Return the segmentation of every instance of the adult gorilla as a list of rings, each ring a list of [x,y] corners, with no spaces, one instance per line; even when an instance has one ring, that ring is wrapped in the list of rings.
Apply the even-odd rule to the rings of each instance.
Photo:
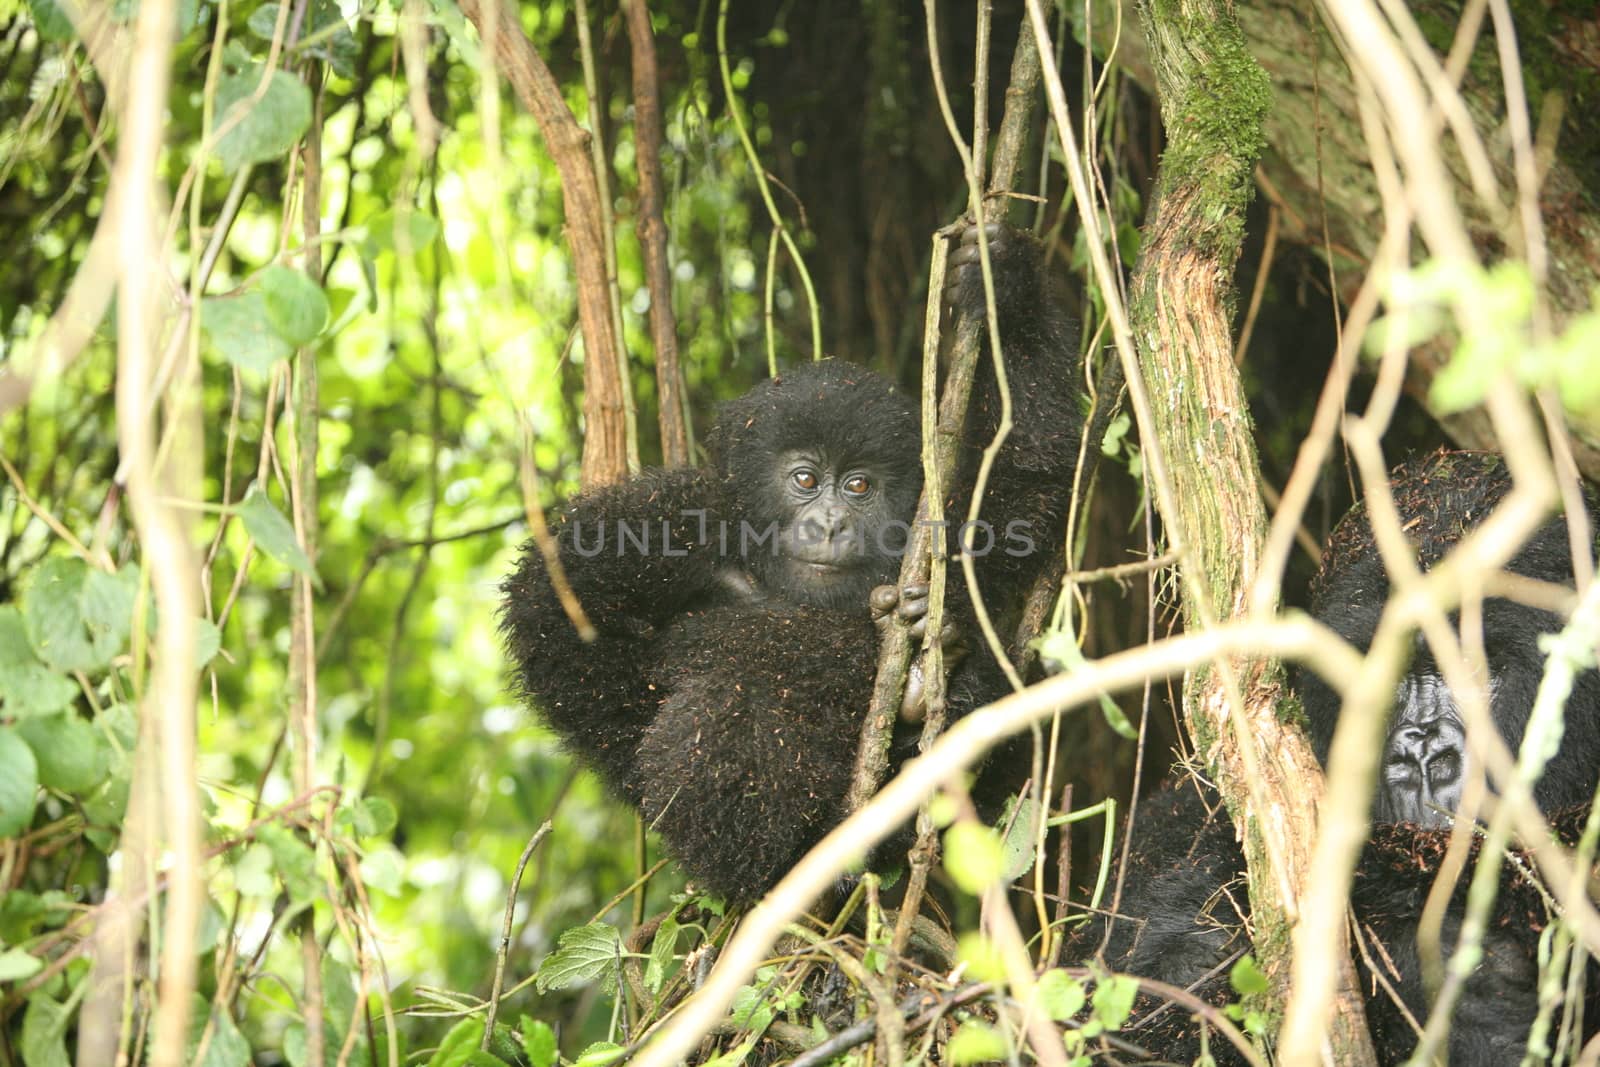
[[[1380,1064],[1401,1064],[1416,1046],[1416,1024],[1429,1016],[1417,944],[1417,925],[1449,837],[1449,823],[1472,765],[1460,711],[1428,650],[1420,644],[1397,688],[1375,803],[1375,829],[1357,868],[1350,901],[1364,945],[1355,962],[1365,979],[1367,1017]],[[1120,915],[1091,923],[1073,941],[1080,954],[1095,953],[1112,925],[1102,958],[1111,969],[1188,988],[1215,1005],[1233,999],[1227,975],[1232,961],[1249,949],[1244,863],[1226,812],[1213,788],[1191,777],[1166,786],[1139,806]],[[1539,940],[1552,919],[1544,893],[1523,874],[1532,868],[1524,857],[1505,865],[1481,961],[1466,984],[1452,1020],[1448,1058],[1457,1067],[1498,1067],[1521,1060],[1538,1007]],[[1490,454],[1441,452],[1398,468],[1391,476],[1402,525],[1426,571],[1505,496],[1511,481],[1500,459]],[[1558,615],[1493,596],[1484,602],[1482,617],[1492,720],[1513,749],[1520,744],[1544,668],[1538,638],[1562,628]],[[1313,614],[1365,652],[1391,588],[1363,505],[1344,517],[1330,538],[1314,593]],[[1579,676],[1567,703],[1562,744],[1535,788],[1536,798],[1569,843],[1580,834],[1600,770],[1600,676],[1590,669]],[[1166,1007],[1149,997],[1124,1035],[1162,1061],[1188,1063],[1198,1057],[1201,1023],[1179,1005]],[[1510,572],[1568,586],[1574,582],[1565,518],[1545,524],[1509,564]],[[1340,708],[1336,695],[1309,671],[1296,677],[1317,754],[1325,760]],[[1465,913],[1467,878],[1459,880],[1444,917],[1442,944],[1452,952]],[[1208,1044],[1218,1064],[1241,1063],[1231,1046],[1215,1037]],[[1599,1012],[1589,1003],[1584,1028],[1593,1033]]]

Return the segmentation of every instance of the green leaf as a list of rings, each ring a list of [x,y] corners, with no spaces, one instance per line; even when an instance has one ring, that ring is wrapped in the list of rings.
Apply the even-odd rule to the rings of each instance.
[[[702,1063],[699,1067],[739,1067],[755,1047],[757,1039],[751,1038],[728,1050]]]
[[[1240,997],[1267,993],[1270,987],[1267,977],[1261,970],[1251,954],[1245,954],[1231,968],[1229,978],[1231,987]]]
[[[257,484],[252,484],[243,501],[238,505],[237,512],[247,531],[259,548],[270,556],[299,573],[311,577],[315,586],[320,590],[322,586],[309,560],[301,548],[291,523],[273,504]]]
[[[557,1042],[553,1029],[546,1023],[524,1015],[519,1020],[518,1035],[529,1062],[529,1067],[553,1067],[557,1058]]]
[[[18,721],[17,730],[35,755],[40,785],[70,793],[85,793],[104,781],[109,770],[110,752],[99,731],[91,723],[70,712],[29,718]]]
[[[970,820],[953,824],[946,832],[944,839],[944,865],[957,886],[970,894],[977,895],[1000,878],[1004,868],[1004,852],[999,836],[990,828]]]
[[[69,707],[77,694],[78,686],[73,680],[51,670],[38,659],[29,640],[22,614],[13,605],[2,605],[0,609],[0,698],[7,713],[16,717],[50,713]]]
[[[559,936],[557,950],[546,957],[539,967],[536,983],[539,992],[569,988],[595,982],[607,987],[614,981],[621,950],[620,938],[615,928],[605,923],[596,923],[567,930]]]
[[[236,367],[264,375],[277,363],[290,358],[293,350],[276,331],[263,293],[256,289],[233,296],[204,297],[201,307],[201,326],[212,345],[225,360]]]
[[[26,1067],[71,1067],[65,1044],[65,1034],[71,1019],[71,1013],[66,1007],[42,993],[36,993],[29,998],[22,1024],[20,1043],[21,1058]]]
[[[0,953],[0,982],[12,982],[26,980],[41,971],[44,965],[42,961],[19,948],[11,948]]]
[[[213,1012],[210,1000],[197,994],[193,999],[193,1007],[191,1012],[187,1062],[198,1067],[251,1067],[251,1048],[227,1012]],[[202,1058],[195,1058],[208,1023],[212,1030]]]
[[[284,826],[268,823],[258,831],[258,838],[269,850],[277,874],[295,904],[307,904],[318,897],[323,887],[316,873],[314,852],[306,843]]]
[[[285,155],[303,135],[311,120],[311,95],[306,86],[297,78],[281,70],[273,72],[260,99],[253,98],[261,81],[260,70],[253,67],[223,78],[217,88],[213,132],[226,129],[215,145],[215,153],[226,172],[233,173],[248,164],[274,159]]]
[[[27,0],[33,17],[33,24],[41,39],[48,42],[67,42],[74,39],[75,31],[72,23],[62,7],[54,0]]]
[[[266,268],[261,277],[260,284],[268,315],[275,332],[292,347],[305,346],[319,335],[327,322],[329,313],[328,300],[321,287],[302,271],[279,265]]]
[[[310,25],[297,49],[310,56],[323,60],[337,76],[353,79],[360,53],[360,48],[338,5],[330,0],[313,0],[311,7]]]
[[[1083,1008],[1087,1000],[1087,994],[1082,983],[1073,978],[1060,968],[1054,968],[1041,975],[1037,983],[1038,1003],[1050,1018],[1057,1022],[1064,1022],[1076,1016]]]
[[[363,249],[372,257],[384,252],[396,252],[412,257],[433,243],[439,232],[439,223],[432,216],[422,212],[403,209],[381,213],[366,223],[367,236]]]
[[[379,837],[388,835],[394,828],[397,823],[397,812],[392,802],[382,797],[365,797],[351,807],[353,829],[359,837]]]
[[[0,895],[0,941],[14,944],[32,937],[45,928],[59,928],[71,917],[76,901],[64,891],[51,890],[37,895],[17,888]]]
[[[758,1035],[764,1032],[776,1016],[775,1009],[768,996],[769,991],[765,985],[761,986],[746,985],[737,990],[730,1006],[730,1016],[734,1025],[753,1032]]]
[[[675,919],[669,916],[659,925],[654,938],[644,976],[644,982],[647,989],[651,994],[659,993],[675,957],[675,950],[680,928]]]
[[[610,1042],[602,1041],[593,1043],[584,1049],[574,1063],[574,1067],[606,1067],[610,1064],[617,1062],[626,1051],[623,1047]]]
[[[463,1067],[468,1061],[469,1055],[476,1050],[482,1036],[483,1021],[475,1019],[463,1019],[452,1027],[428,1062],[428,1067]]]
[[[121,753],[108,748],[108,775],[103,784],[82,798],[82,806],[92,828],[110,828],[120,831],[125,814],[132,769],[131,753],[134,746],[131,742],[125,742]],[[108,725],[107,720],[116,720],[119,707],[113,707],[101,712],[101,725]],[[102,848],[108,854],[112,850]]]
[[[1109,1030],[1119,1029],[1125,1024],[1131,1013],[1139,988],[1137,980],[1124,976],[1111,976],[1097,982],[1092,998],[1095,1018]]]
[[[264,844],[256,843],[247,847],[233,867],[234,884],[237,891],[247,897],[270,898],[276,894],[277,884],[273,874],[273,864],[271,852]]]
[[[0,838],[17,836],[27,829],[33,819],[38,783],[37,762],[31,749],[14,729],[0,726]]]
[[[973,931],[962,934],[958,940],[958,960],[967,965],[967,973],[973,980],[998,983],[1004,982],[1006,975],[1004,963],[999,949],[992,940],[979,932]]]
[[[273,41],[280,9],[280,4],[268,2],[261,5],[250,16],[246,23],[248,31],[264,41]],[[285,26],[286,32],[289,25],[286,20]]]
[[[61,671],[94,671],[104,667],[125,647],[132,621],[132,610],[138,587],[137,571],[130,565],[114,576],[90,568],[83,560],[53,556],[38,568],[23,597],[23,617],[32,647],[45,662]]]
[[[196,668],[202,668],[209,664],[221,649],[221,634],[216,625],[204,617],[195,619],[196,633]]]
[[[1013,881],[1027,872],[1033,865],[1039,807],[1032,795],[1027,793],[1009,797],[998,823],[1007,828],[1002,844],[1004,851],[1003,881]]]
[[[360,861],[359,871],[367,887],[397,898],[401,893],[404,881],[404,858],[398,850],[390,845],[369,849]]]
[[[945,1052],[947,1062],[955,1066],[1006,1060],[1007,1048],[1003,1037],[992,1026],[976,1021],[966,1021],[961,1024],[948,1042]]]

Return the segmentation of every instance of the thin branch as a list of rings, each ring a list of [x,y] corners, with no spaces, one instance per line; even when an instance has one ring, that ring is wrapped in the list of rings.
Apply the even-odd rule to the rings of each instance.
[[[634,135],[639,197],[636,213],[636,231],[644,252],[650,299],[649,318],[654,351],[658,407],[658,421],[664,466],[687,467],[691,461],[684,413],[683,390],[672,301],[673,284],[668,254],[668,234],[663,215],[663,184],[661,166],[662,133],[656,51],[647,0],[624,0],[622,6],[627,21],[631,52],[634,108]]]
[[[502,989],[507,958],[511,941],[511,935],[516,903],[524,871],[534,853],[552,829],[552,821],[546,818],[527,843],[519,858],[512,880],[508,889],[500,939],[497,947],[495,971],[487,1007],[484,1029],[479,1049],[488,1050],[492,1038]]]

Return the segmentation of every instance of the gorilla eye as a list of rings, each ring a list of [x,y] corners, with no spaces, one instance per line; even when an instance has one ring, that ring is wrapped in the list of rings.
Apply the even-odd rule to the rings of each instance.
[[[805,468],[795,471],[792,477],[795,485],[802,490],[809,491],[815,489],[818,484],[817,475],[812,471]]]
[[[843,487],[846,492],[855,495],[863,495],[871,489],[871,483],[866,476],[858,474],[852,476],[846,480]]]

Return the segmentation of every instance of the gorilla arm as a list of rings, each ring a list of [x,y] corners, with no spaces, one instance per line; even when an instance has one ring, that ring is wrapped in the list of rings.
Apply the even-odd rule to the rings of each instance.
[[[717,595],[721,570],[714,540],[719,517],[717,483],[702,470],[651,471],[621,484],[580,494],[568,504],[554,530],[561,562],[576,597],[598,633],[592,642],[584,643],[560,602],[537,544],[525,544],[518,567],[504,584],[501,630],[516,667],[517,685],[568,745],[599,772],[609,787],[635,804],[639,793],[633,758],[639,737],[655,714],[660,698],[645,676],[645,666],[656,658],[648,651],[668,621]]]

